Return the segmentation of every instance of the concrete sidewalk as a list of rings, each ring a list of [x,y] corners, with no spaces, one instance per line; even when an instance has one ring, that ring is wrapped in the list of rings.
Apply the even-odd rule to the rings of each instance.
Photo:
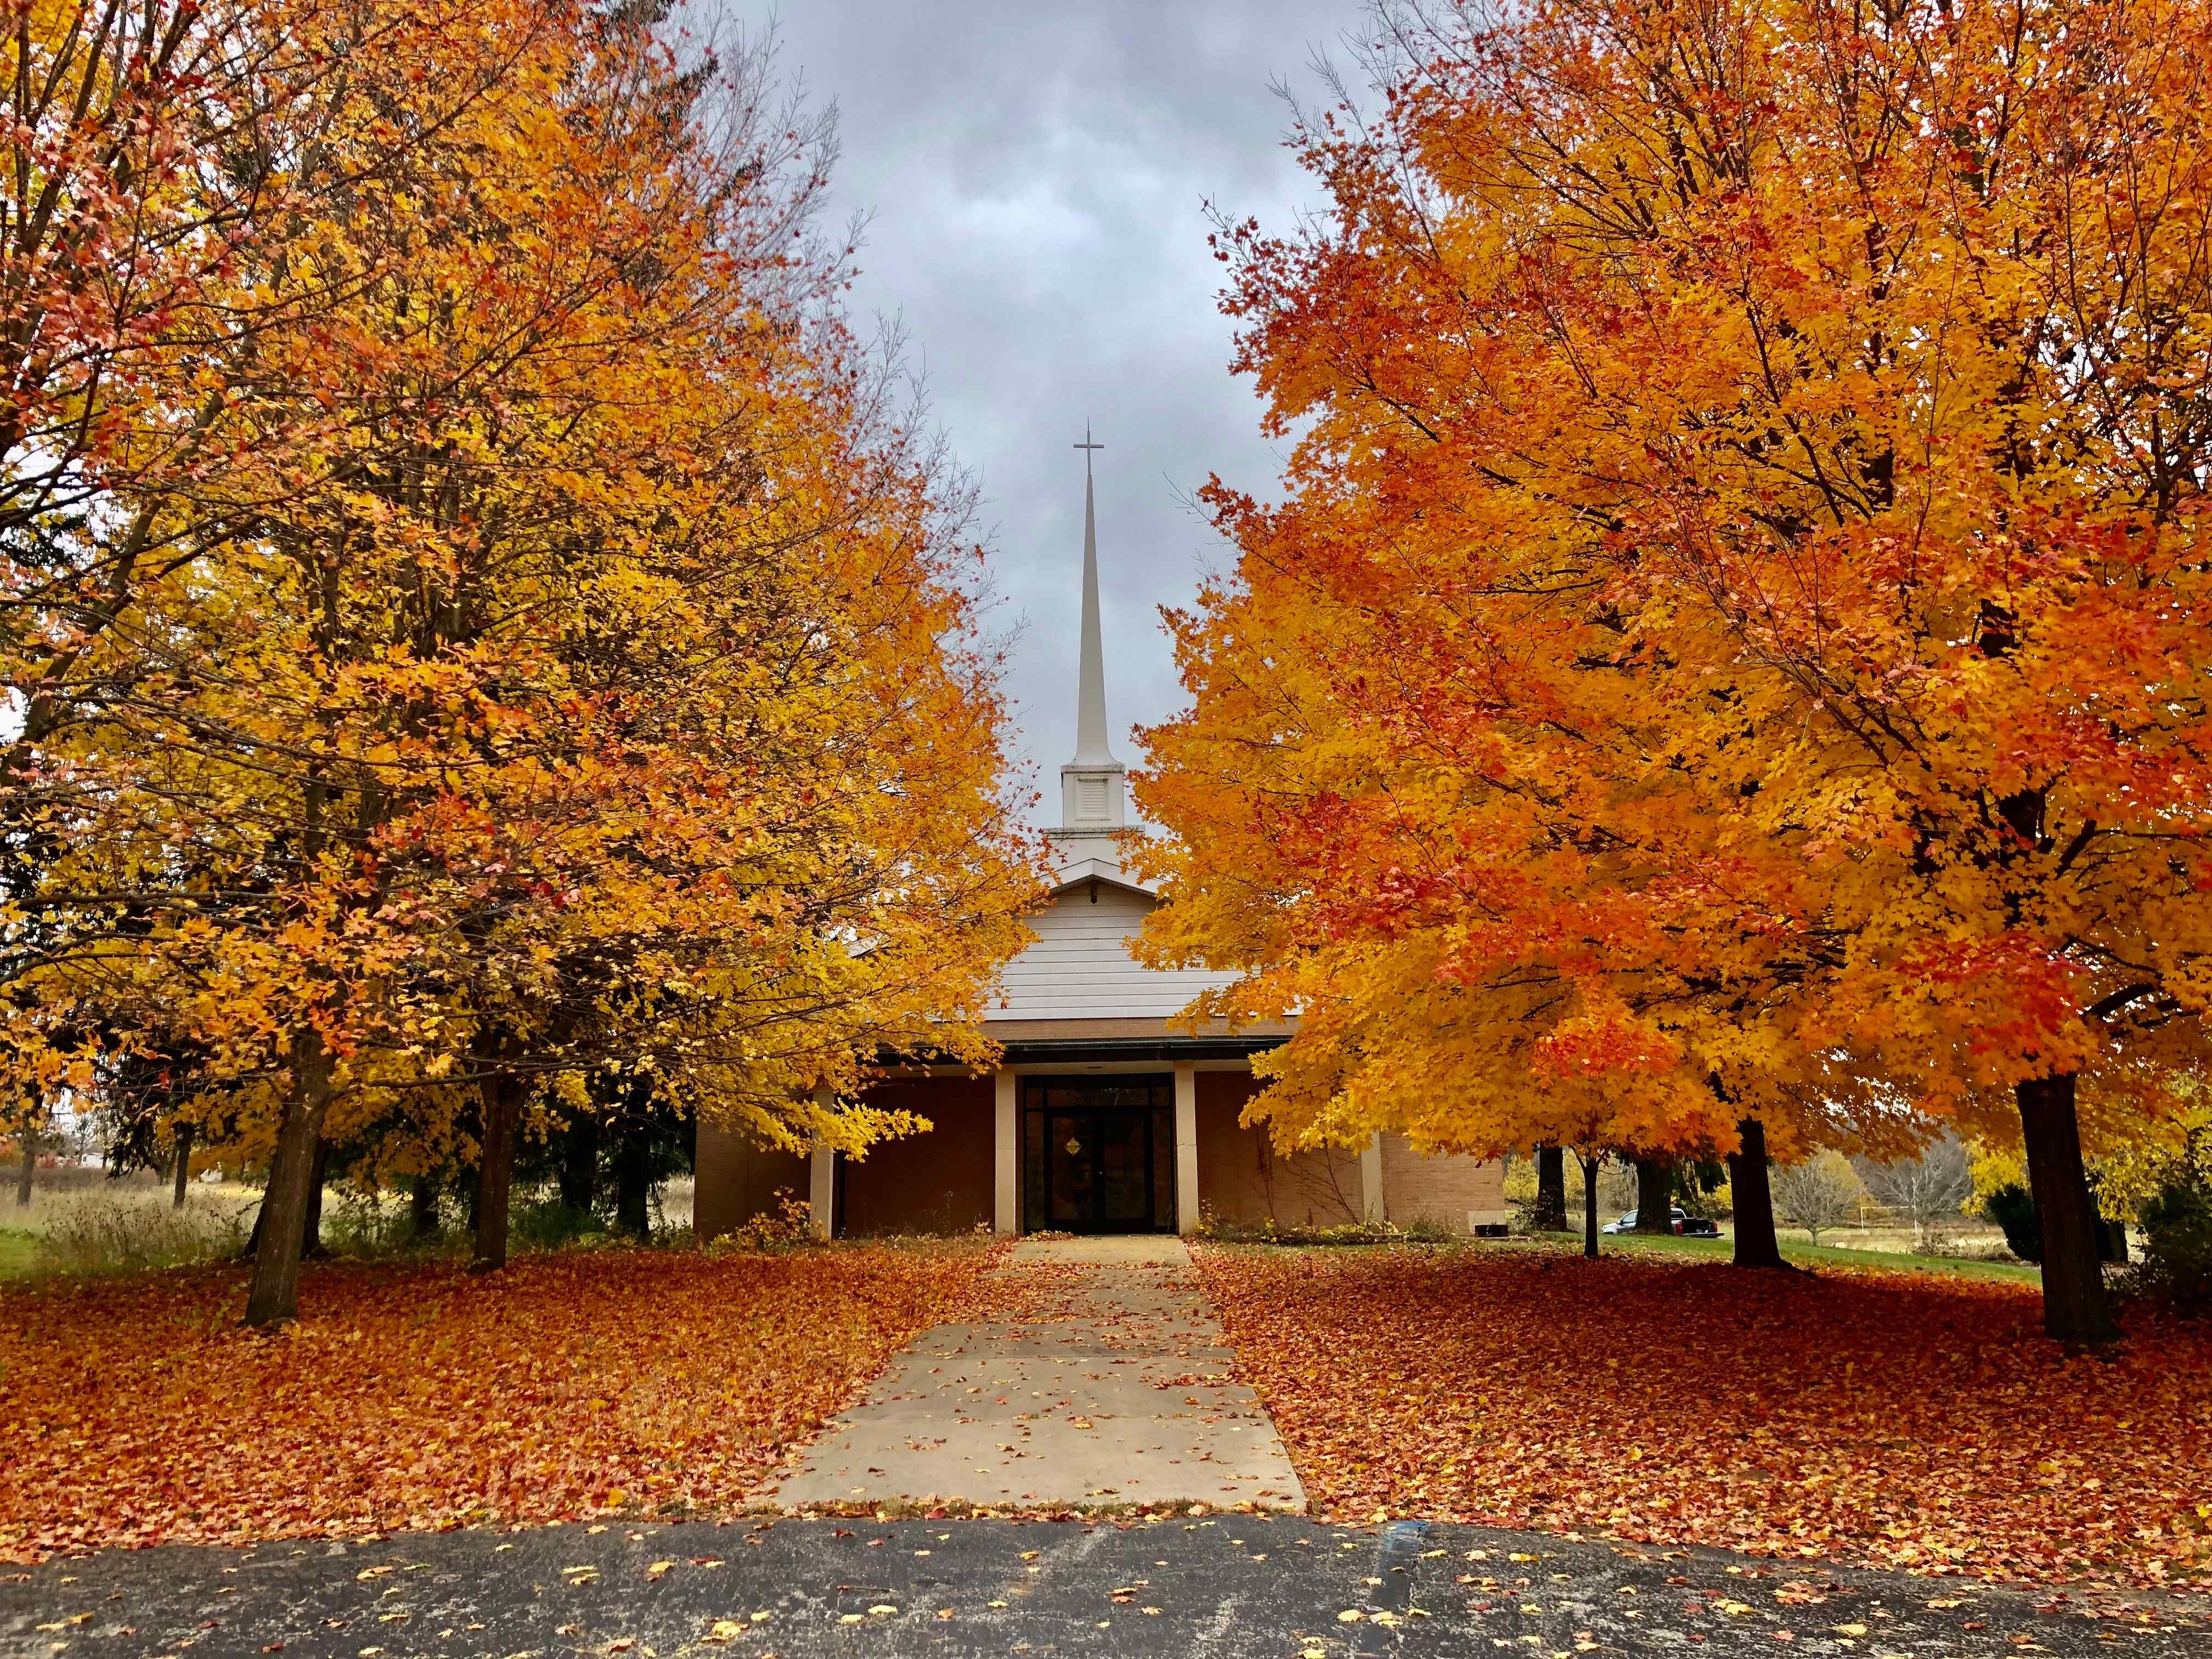
[[[1199,1286],[1186,1246],[1170,1237],[1022,1242],[1008,1270],[1043,1280],[1035,1318],[932,1329],[895,1360],[863,1403],[835,1421],[773,1496],[785,1508],[951,1503],[1000,1509],[1056,1509],[1185,1503],[1303,1510],[1305,1497],[1283,1446],[1250,1389],[1231,1379],[1233,1357]]]

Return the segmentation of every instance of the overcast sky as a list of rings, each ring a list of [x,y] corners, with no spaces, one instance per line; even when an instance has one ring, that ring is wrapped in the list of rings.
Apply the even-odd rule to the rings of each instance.
[[[1009,679],[1019,728],[1017,745],[1045,795],[1036,822],[1058,821],[1058,767],[1073,753],[1082,496],[1080,439],[1086,416],[1104,448],[1097,458],[1108,710],[1117,754],[1133,763],[1128,730],[1182,706],[1157,607],[1188,600],[1204,571],[1229,562],[1218,538],[1182,504],[1210,474],[1267,495],[1281,457],[1260,434],[1252,386],[1227,374],[1231,328],[1214,304],[1222,270],[1206,252],[1206,201],[1281,228],[1313,192],[1279,143],[1290,118],[1271,82],[1312,91],[1310,58],[1358,20],[1360,0],[795,0],[785,5],[724,0],[747,27],[777,18],[782,70],[839,109],[843,148],[832,210],[870,212],[855,315],[896,314],[927,377],[935,416],[981,484],[1002,629],[1018,627]]]

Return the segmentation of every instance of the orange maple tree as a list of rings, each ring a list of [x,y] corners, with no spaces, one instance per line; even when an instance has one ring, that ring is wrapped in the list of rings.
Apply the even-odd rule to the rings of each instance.
[[[1291,1135],[1396,1127],[1473,1151],[1555,1140],[1555,1079],[1602,1097],[1616,1145],[1735,1151],[1754,1130],[1786,1156],[1822,1142],[1887,1151],[1943,1119],[2024,1142],[2046,1237],[2046,1310],[2054,1336],[2109,1336],[2081,1142],[2152,1135],[2177,1106],[2170,1079],[2197,1065],[2212,958],[2205,676],[2212,620],[2201,550],[2207,295],[2205,15],[2191,6],[1559,2],[1505,11],[1446,4],[1379,31],[1376,116],[1327,113],[1301,139],[1333,212],[1296,237],[1224,226],[1242,354],[1295,450],[1279,507],[1215,487],[1211,499],[1240,550],[1236,580],[1173,621],[1194,711],[1154,732],[1140,798],[1170,836],[1153,854],[1170,896],[1148,934],[1154,957],[1250,969],[1219,1012],[1302,1016],[1261,1106]]]

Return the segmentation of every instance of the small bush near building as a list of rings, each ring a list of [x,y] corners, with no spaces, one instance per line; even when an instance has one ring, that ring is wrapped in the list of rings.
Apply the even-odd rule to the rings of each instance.
[[[552,1249],[582,1242],[599,1242],[611,1237],[605,1220],[594,1212],[550,1199],[526,1203],[516,1210],[510,1221],[511,1243],[517,1249]]]
[[[1982,1212],[1999,1224],[2011,1253],[2023,1261],[2039,1264],[2043,1259],[2039,1219],[2032,1193],[2024,1185],[2007,1184],[1988,1190],[1980,1200]],[[2128,1261],[2124,1224],[2100,1215],[2096,1218],[2100,1261],[2111,1263]]]
[[[1733,1196],[1731,1185],[1724,1181],[1713,1189],[1702,1192],[1683,1194],[1680,1200],[1686,1215],[1720,1221],[1733,1220]]]
[[[757,1213],[708,1246],[709,1250],[726,1253],[790,1249],[816,1243],[810,1203],[787,1189],[779,1192],[777,1210]]]

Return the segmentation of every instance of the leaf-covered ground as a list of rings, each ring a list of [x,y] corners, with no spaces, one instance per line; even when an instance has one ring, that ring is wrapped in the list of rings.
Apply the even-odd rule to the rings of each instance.
[[[1200,1269],[1241,1361],[1291,1450],[1316,1513],[1364,1522],[1387,1513],[2046,1582],[2078,1577],[2212,1591],[2212,1329],[2132,1315],[2126,1344],[2107,1357],[2069,1356],[2041,1336],[2033,1289],[1911,1274],[1740,1273],[1724,1265],[1613,1257],[1594,1263],[1544,1247],[1328,1252],[1212,1247],[1200,1252]]]
[[[736,1505],[864,1388],[895,1349],[923,1328],[981,1311],[989,1252],[966,1244],[932,1251],[872,1247],[729,1257],[639,1250],[523,1257],[501,1274],[475,1279],[454,1267],[337,1266],[308,1270],[299,1323],[273,1337],[240,1329],[245,1280],[234,1268],[0,1287],[0,1555],[21,1560],[82,1547],[369,1532],[489,1522],[545,1522],[614,1511]]]

